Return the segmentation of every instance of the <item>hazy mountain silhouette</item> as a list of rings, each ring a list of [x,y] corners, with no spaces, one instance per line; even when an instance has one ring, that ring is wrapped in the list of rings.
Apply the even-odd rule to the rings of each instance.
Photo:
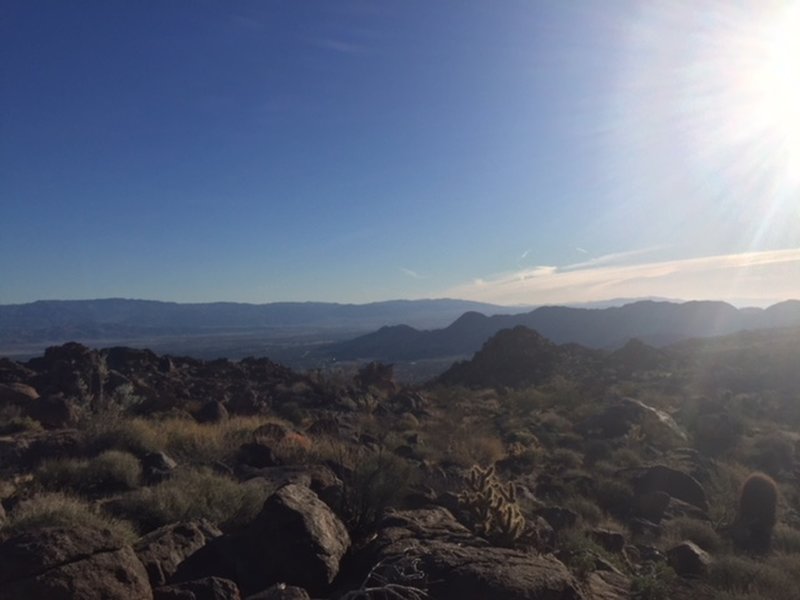
[[[417,327],[441,327],[466,311],[475,310],[491,313],[517,312],[521,309],[477,302],[449,299],[385,301],[359,305],[316,302],[287,302],[255,304],[225,302],[205,303],[182,303],[121,299],[99,299],[95,300],[51,300],[12,305],[0,305],[0,344],[40,342],[57,343],[64,341],[107,338],[122,339],[145,336],[213,334],[219,332],[267,330],[271,328],[320,328],[348,330],[351,334],[369,331],[386,324],[409,323]]]
[[[633,337],[651,345],[663,346],[689,338],[718,336],[745,330],[781,327],[800,326],[800,301],[791,300],[763,309],[738,309],[724,302],[696,301],[681,303],[646,301],[635,302],[624,306],[599,309],[589,309],[554,306],[541,307],[523,314],[486,316],[477,312],[465,313],[450,325],[441,329],[422,331],[406,326],[384,327],[372,333],[332,345],[328,350],[329,355],[338,359],[416,360],[425,358],[466,356],[476,352],[487,339],[502,329],[524,326],[535,330],[548,339],[558,344],[571,342],[594,348],[620,348]]]

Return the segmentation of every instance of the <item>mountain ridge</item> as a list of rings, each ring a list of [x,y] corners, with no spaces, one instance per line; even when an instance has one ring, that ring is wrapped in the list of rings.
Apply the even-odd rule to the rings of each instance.
[[[662,301],[644,300],[617,307],[592,309],[557,306],[543,306],[526,313],[488,316],[477,313],[466,313],[445,328],[422,331],[411,328],[401,330],[385,328],[348,341],[336,343],[327,349],[328,354],[338,360],[372,359],[377,360],[410,360],[469,355],[479,350],[482,343],[501,330],[522,326],[532,329],[558,344],[577,343],[592,348],[618,348],[634,337],[654,346],[663,346],[694,337],[711,337],[745,330],[800,326],[800,300],[787,300],[766,308],[737,308],[722,301],[692,301],[677,303]]]

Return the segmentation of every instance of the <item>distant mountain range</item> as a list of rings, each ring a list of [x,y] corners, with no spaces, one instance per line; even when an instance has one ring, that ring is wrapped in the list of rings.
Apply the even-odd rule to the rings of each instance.
[[[663,346],[691,338],[719,336],[747,330],[800,326],[800,301],[790,300],[765,308],[737,308],[724,302],[698,301],[680,303],[649,301],[636,302],[622,306],[599,309],[574,308],[555,306],[541,307],[523,314],[486,316],[478,312],[467,312],[445,328],[422,331],[406,325],[390,326],[352,340],[336,343],[325,350],[329,356],[338,360],[368,359],[390,361],[409,361],[435,358],[468,356],[479,350],[484,342],[500,330],[522,326],[532,329],[557,344],[576,343],[592,348],[612,349],[622,347],[629,339],[636,338],[654,346]]]
[[[577,343],[590,348],[613,349],[622,347],[631,337],[659,347],[687,339],[725,335],[741,331],[800,326],[800,301],[790,300],[765,308],[736,308],[728,303],[706,301],[678,302],[645,300],[617,306],[599,308],[551,306],[529,309],[450,299],[386,301],[360,305],[312,302],[298,303],[288,302],[257,305],[225,302],[189,304],[142,300],[102,299],[66,301],[43,301],[14,305],[0,305],[0,356],[30,356],[41,353],[45,347],[74,340],[96,347],[123,345],[151,348],[159,352],[200,358],[266,356],[298,368],[314,367],[334,361],[373,360],[404,362],[466,358],[480,349],[483,343],[499,331],[521,325],[534,330],[556,344]]]
[[[451,322],[466,311],[479,311],[491,314],[520,312],[520,308],[453,299],[413,300],[397,300],[358,305],[316,302],[286,302],[263,304],[253,304],[222,302],[193,304],[127,299],[99,299],[95,300],[51,300],[12,305],[0,305],[0,356],[10,349],[23,347],[37,353],[46,345],[74,341],[100,344],[104,342],[126,343],[141,340],[159,345],[160,340],[182,336],[199,336],[205,339],[226,335],[245,335],[265,340],[304,336],[319,340],[344,339],[391,324],[406,323],[422,328],[442,327]],[[181,346],[166,346],[165,351],[191,353],[190,343],[183,342]]]

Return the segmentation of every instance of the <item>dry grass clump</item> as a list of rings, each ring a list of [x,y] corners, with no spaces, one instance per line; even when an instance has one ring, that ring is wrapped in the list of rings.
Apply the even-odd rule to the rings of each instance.
[[[800,554],[800,530],[796,529],[785,524],[777,524],[773,532],[772,546],[775,551],[787,554]]]
[[[144,454],[163,450],[163,441],[156,429],[153,421],[142,418],[120,418],[113,420],[100,420],[90,423],[87,429],[90,447],[97,451],[113,449],[129,452],[140,456]]]
[[[205,518],[222,527],[231,527],[249,522],[258,514],[271,490],[256,484],[241,484],[230,478],[205,470],[184,469],[177,472],[173,477],[153,487],[139,489],[114,500],[109,506],[113,513],[139,524],[141,530],[148,531],[164,525],[180,521]]]
[[[767,561],[763,561],[740,555],[718,556],[712,564],[708,582],[727,598],[737,594],[757,597],[761,596],[775,600],[787,600],[796,598],[796,573],[800,565],[800,557],[795,556],[789,559],[785,556],[777,556]]]
[[[692,541],[703,549],[713,554],[717,553],[722,549],[724,545],[723,541],[717,533],[709,523],[687,517],[678,517],[668,521],[664,527],[664,537],[663,546],[666,548],[686,540]]]
[[[130,453],[117,450],[109,450],[90,460],[68,459],[58,459],[45,461],[36,471],[36,480],[44,489],[52,491],[69,490],[81,493],[110,493],[134,489],[139,486],[142,470],[139,460]]]
[[[99,529],[109,529],[127,542],[133,542],[138,536],[131,524],[125,521],[113,518],[94,507],[84,500],[59,493],[43,493],[21,502],[12,510],[0,529],[0,536],[5,538],[24,531],[46,527],[87,527]]]

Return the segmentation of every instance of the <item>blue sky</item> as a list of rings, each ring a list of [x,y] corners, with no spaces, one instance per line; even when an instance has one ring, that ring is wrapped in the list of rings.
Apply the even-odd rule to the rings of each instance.
[[[800,148],[800,132],[785,134],[794,104],[773,99],[791,93],[758,77],[772,63],[757,52],[774,37],[788,2],[733,9],[711,2],[701,11],[687,2],[505,2],[155,1],[49,2],[9,0],[0,7],[0,304],[55,298],[131,297],[183,301],[371,300],[455,296],[512,304],[585,301],[620,296],[719,298],[758,302],[800,295],[800,225],[793,153]],[[781,123],[757,121],[757,110],[781,115]],[[739,59],[757,74],[740,82]]]

